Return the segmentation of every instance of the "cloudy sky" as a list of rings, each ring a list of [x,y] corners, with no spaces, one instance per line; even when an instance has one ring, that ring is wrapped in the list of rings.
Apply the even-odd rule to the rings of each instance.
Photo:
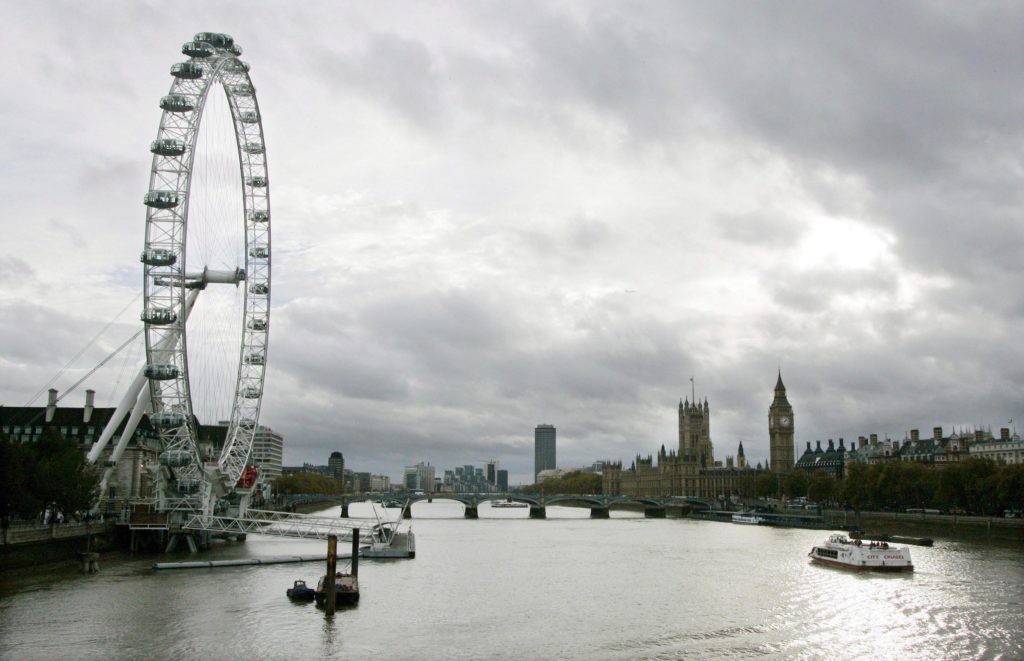
[[[516,483],[532,475],[534,425],[557,425],[559,465],[568,468],[676,444],[676,405],[692,391],[710,402],[712,435],[718,459],[743,445],[755,461],[768,454],[767,412],[779,366],[795,409],[797,442],[880,433],[901,438],[909,428],[1001,426],[1024,417],[1022,249],[1024,245],[1024,7],[1017,3],[355,2],[0,2],[0,30],[6,51],[0,121],[0,404],[23,406],[66,365],[54,386],[66,389],[138,328],[144,212],[153,137],[181,44],[199,30],[228,31],[245,50],[263,113],[271,177],[274,253],[271,348],[262,420],[286,436],[285,463],[325,463],[328,452],[341,449],[350,467],[398,476],[403,465],[427,460],[440,468],[498,458]],[[114,405],[139,354],[114,360],[90,381],[100,404]]]

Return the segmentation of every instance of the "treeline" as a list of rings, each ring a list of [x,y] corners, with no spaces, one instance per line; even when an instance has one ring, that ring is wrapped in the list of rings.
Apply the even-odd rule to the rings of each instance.
[[[58,512],[69,515],[77,511],[87,512],[95,504],[100,477],[95,466],[88,465],[82,452],[75,441],[66,438],[54,427],[46,427],[38,439],[29,443],[22,443],[0,434],[0,520],[5,527],[12,518],[33,519],[49,508],[54,518]]]
[[[515,491],[523,493],[575,494],[602,494],[602,476],[582,471],[572,471],[559,478],[550,478],[536,484],[518,487]]]
[[[1024,464],[1002,465],[987,459],[971,458],[961,462],[935,467],[913,462],[893,461],[871,465],[858,463],[850,464],[845,479],[835,480],[822,471],[810,474],[800,471],[793,471],[780,482],[775,474],[763,474],[741,481],[740,495],[748,498],[784,495],[790,498],[804,497],[821,504],[865,510],[885,510],[900,511],[910,508],[924,508],[984,515],[1002,515],[1003,510],[1024,510]]]
[[[314,473],[297,473],[278,477],[273,484],[273,492],[278,495],[293,494],[326,494],[337,495],[343,493],[343,485],[341,481],[322,475]]]

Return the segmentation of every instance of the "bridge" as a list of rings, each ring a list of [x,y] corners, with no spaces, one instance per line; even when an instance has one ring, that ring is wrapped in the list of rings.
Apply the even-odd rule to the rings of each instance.
[[[506,492],[502,493],[434,493],[397,495],[392,493],[369,493],[349,495],[296,494],[285,497],[285,506],[292,509],[295,504],[314,502],[333,502],[341,505],[341,517],[348,518],[349,503],[368,501],[382,503],[389,507],[402,507],[403,518],[412,518],[412,504],[423,501],[446,500],[459,502],[465,507],[464,516],[468,519],[479,519],[479,505],[490,501],[523,503],[529,506],[529,517],[535,519],[545,519],[547,506],[563,506],[589,508],[591,518],[609,518],[611,509],[643,511],[646,518],[664,518],[669,512],[681,516],[695,510],[713,510],[719,505],[711,499],[683,496],[658,497],[594,494],[541,494]]]

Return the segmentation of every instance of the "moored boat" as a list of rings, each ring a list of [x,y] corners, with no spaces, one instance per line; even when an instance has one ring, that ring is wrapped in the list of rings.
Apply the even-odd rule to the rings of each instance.
[[[359,587],[357,577],[349,573],[337,572],[335,575],[335,605],[342,605],[353,604],[359,601]],[[324,606],[327,601],[327,582],[328,578],[326,575],[321,577],[315,593],[315,598],[317,606]]]
[[[887,542],[856,539],[852,540],[841,534],[831,534],[825,544],[813,547],[808,555],[811,561],[825,565],[861,571],[887,571],[891,572],[914,571],[909,547],[892,545]]]
[[[732,523],[751,525],[759,525],[763,522],[763,518],[752,511],[740,512],[732,514]]]
[[[529,507],[528,503],[514,501],[510,498],[506,498],[505,500],[499,500],[491,501],[491,508],[524,508]]]
[[[307,586],[304,580],[296,580],[293,585],[293,587],[286,590],[287,597],[296,601],[312,601],[315,596],[315,590]]]

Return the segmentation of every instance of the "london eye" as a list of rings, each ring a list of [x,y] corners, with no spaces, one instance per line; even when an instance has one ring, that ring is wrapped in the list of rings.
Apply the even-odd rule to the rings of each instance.
[[[159,510],[212,513],[218,499],[238,493],[243,513],[254,486],[248,463],[262,403],[268,344],[271,273],[270,193],[262,119],[248,64],[239,59],[242,50],[226,33],[200,32],[181,48],[187,59],[172,66],[170,91],[159,100],[162,113],[156,138],[151,144],[152,160],[149,188],[145,195],[145,239],[142,254],[146,361],[138,401],[144,402],[160,453],[155,482]],[[198,421],[223,427],[223,444],[205,442]]]

